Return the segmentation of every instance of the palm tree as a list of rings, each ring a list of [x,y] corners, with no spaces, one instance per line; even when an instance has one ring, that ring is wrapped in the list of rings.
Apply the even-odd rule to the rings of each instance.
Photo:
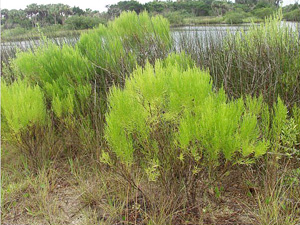
[[[44,26],[46,22],[47,18],[48,20],[49,9],[48,11],[48,7],[49,6],[45,5],[41,4],[43,5],[39,5],[38,12],[38,18],[41,22]]]
[[[2,9],[1,12],[1,18],[7,20],[8,18],[9,10],[7,9]]]
[[[60,14],[59,7],[57,4],[50,4],[49,7],[49,13],[53,16],[55,25],[57,24],[57,20]]]
[[[32,22],[32,26],[35,27],[37,23],[37,18],[39,11],[39,6],[36,4],[34,3],[29,5],[25,8],[25,12],[26,12],[28,17],[31,21]]]
[[[67,17],[72,14],[72,11],[69,5],[65,5],[60,3],[61,4],[57,4],[58,10],[59,10],[59,14],[61,18],[62,24],[63,25]]]
[[[9,18],[9,10],[7,9],[2,9],[1,12],[1,25],[4,24],[6,28],[7,21]]]

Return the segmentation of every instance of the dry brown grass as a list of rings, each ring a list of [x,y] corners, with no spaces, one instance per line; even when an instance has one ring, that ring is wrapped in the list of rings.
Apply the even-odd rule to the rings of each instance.
[[[137,170],[131,173],[131,183],[117,171],[101,164],[97,158],[83,155],[72,158],[58,160],[43,168],[39,169],[37,173],[31,173],[19,154],[8,146],[3,146],[2,153],[2,224],[117,224],[298,224],[300,219],[299,185],[295,183],[300,176],[291,172],[293,168],[299,167],[299,161],[283,161],[279,170],[276,184],[271,192],[267,191],[265,168],[259,163],[249,166],[238,167],[233,165],[224,175],[213,180],[209,180],[207,174],[202,174],[197,181],[195,205],[191,206],[187,201],[186,193],[183,186],[181,191],[176,192],[164,189],[159,183],[149,182],[142,175],[141,171]]]

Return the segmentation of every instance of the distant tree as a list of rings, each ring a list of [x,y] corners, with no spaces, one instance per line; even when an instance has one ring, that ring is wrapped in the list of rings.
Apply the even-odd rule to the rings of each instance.
[[[154,2],[151,2],[145,3],[145,9],[149,12],[163,13],[161,12],[165,9],[166,9],[168,3],[164,2],[152,1]]]
[[[48,11],[49,9],[49,13],[52,17],[54,21],[55,26],[58,22],[59,14],[60,16],[59,7],[55,4],[49,4]]]
[[[7,23],[9,16],[8,18],[9,14],[9,10],[7,9],[2,9],[1,12],[1,25],[5,25]]]
[[[265,3],[273,6],[279,7],[282,2],[282,0],[260,0],[259,2]]]
[[[80,16],[85,14],[84,10],[80,9],[82,8],[76,7],[74,6],[72,9],[73,15],[79,15]]]
[[[221,1],[214,1],[213,3],[212,1],[211,7],[214,13],[218,16],[223,16],[224,14],[232,9],[231,5],[227,2]]]
[[[2,18],[1,19],[7,20],[8,18],[9,10],[7,9],[2,9],[1,12],[1,16]]]
[[[44,26],[47,22],[49,19],[49,6],[47,5],[42,5],[44,4],[38,6],[38,16],[37,20],[41,23],[41,26]]]
[[[94,27],[100,24],[105,22],[103,18],[95,17],[74,15],[66,19],[65,24],[68,29],[76,30],[85,29],[89,29]]]
[[[37,23],[38,19],[37,21],[38,18],[37,18],[39,11],[39,6],[35,3],[29,5],[25,8],[25,12],[26,12],[28,17],[31,21],[32,22],[32,26],[35,27]]]
[[[245,4],[250,6],[251,4],[252,6],[257,4],[258,0],[235,0],[235,3],[240,4]]]
[[[117,16],[123,11],[134,11],[137,13],[139,13],[144,10],[144,6],[140,3],[134,0],[130,0],[132,1],[121,1],[116,4],[110,5],[107,6],[108,10],[108,14],[112,17],[116,17]]]
[[[69,15],[72,15],[72,11],[69,5],[67,5],[59,3],[60,4],[57,4],[58,9],[59,13],[59,17],[62,25],[64,25],[65,20],[67,19]]]

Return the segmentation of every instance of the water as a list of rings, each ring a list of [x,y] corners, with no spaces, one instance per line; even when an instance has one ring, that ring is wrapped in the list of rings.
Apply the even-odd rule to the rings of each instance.
[[[219,42],[229,33],[233,34],[237,32],[242,30],[247,31],[252,24],[250,22],[249,24],[235,25],[209,25],[193,26],[189,26],[177,27],[172,29],[172,35],[174,42],[174,47],[176,51],[181,51],[180,46],[185,46],[185,49],[188,49],[188,47],[193,47],[191,44],[196,42],[198,46],[202,43],[202,47],[209,46],[213,42]],[[294,22],[282,22],[281,25],[286,25],[291,28],[292,32],[293,31],[299,30],[299,38],[300,36],[300,23]],[[254,25],[258,26],[261,24],[256,24]],[[191,45],[187,47],[186,46],[190,44]]]
[[[219,41],[224,37],[225,37],[228,32],[234,33],[242,29],[247,31],[247,30],[251,24],[245,24],[241,25],[211,25],[191,26],[187,26],[172,28],[171,31],[174,42],[175,49],[179,51],[178,46],[181,46],[180,42],[185,39],[198,39],[195,41],[199,41],[203,42],[203,46],[206,42]],[[14,57],[18,49],[24,51],[32,48],[39,45],[44,42],[40,40],[27,40],[29,41],[9,42],[1,43],[1,61],[7,63],[10,57]],[[64,44],[69,44],[73,45],[79,40],[79,36],[75,37],[64,37],[49,39],[60,46]],[[293,30],[298,29],[300,32],[300,23],[292,22],[285,22]]]
[[[25,51],[29,49],[33,49],[35,46],[39,46],[45,42],[42,40],[27,40],[25,41],[7,42],[1,43],[1,62],[8,63],[10,58],[14,58],[16,55],[17,51]],[[78,40],[79,40],[79,36],[75,36],[77,37],[64,37],[49,39],[50,40],[54,43],[60,46],[65,45],[63,44],[75,45]]]
[[[208,46],[207,43],[210,42],[218,42],[225,37],[228,33],[228,32],[233,33],[234,33],[242,29],[245,30],[249,29],[250,24],[245,24],[241,25],[234,26],[230,25],[213,25],[189,26],[177,27],[172,29],[172,37],[174,41],[174,46],[176,50],[176,51],[180,51],[179,46],[182,46],[187,43],[181,43],[188,40],[190,41],[191,40],[197,42],[201,42],[203,46]]]

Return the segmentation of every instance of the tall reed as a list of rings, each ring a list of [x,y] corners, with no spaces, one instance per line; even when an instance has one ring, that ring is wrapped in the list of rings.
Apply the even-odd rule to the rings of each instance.
[[[200,67],[209,69],[215,86],[219,88],[222,86],[228,95],[235,98],[248,94],[255,96],[262,94],[265,100],[271,105],[276,101],[278,96],[291,108],[296,103],[299,107],[300,83],[300,48],[298,31],[281,22],[282,16],[280,13],[270,18],[266,19],[265,23],[259,25],[253,24],[246,30],[241,30],[234,32],[220,33],[215,33],[212,38],[210,33],[203,37],[193,36],[181,36],[178,49],[190,53],[192,57]]]

